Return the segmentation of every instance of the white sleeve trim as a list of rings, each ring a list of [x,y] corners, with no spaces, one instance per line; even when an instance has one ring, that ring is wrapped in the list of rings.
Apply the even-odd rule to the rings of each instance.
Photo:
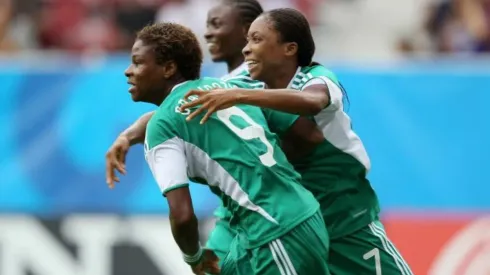
[[[187,163],[183,140],[176,137],[164,142],[150,149],[146,154],[146,159],[152,173],[163,195],[167,191],[182,185],[188,184],[189,180],[187,174]]]
[[[329,91],[330,103],[325,110],[329,110],[334,111],[340,109],[342,109],[343,105],[342,98],[343,100],[343,94],[341,88],[331,80],[328,78],[323,76],[319,76],[311,79],[302,87],[302,91],[303,90],[308,87],[314,85],[326,85]]]

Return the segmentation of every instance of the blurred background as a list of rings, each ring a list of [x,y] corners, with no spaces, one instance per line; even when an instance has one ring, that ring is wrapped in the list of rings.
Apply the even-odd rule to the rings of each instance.
[[[167,214],[167,204],[161,196],[144,161],[141,145],[132,149],[128,157],[128,174],[113,191],[105,186],[105,152],[118,134],[144,112],[154,109],[149,105],[132,103],[123,73],[130,61],[128,52],[138,29],[151,22],[166,20],[183,23],[193,29],[201,38],[205,30],[206,13],[212,0],[0,0],[0,275],[64,275],[189,274],[171,235]],[[337,73],[348,91],[350,102],[348,109],[355,130],[364,142],[372,161],[372,170],[369,177],[380,198],[383,218],[389,236],[398,247],[416,274],[445,275],[490,275],[490,108],[490,0],[262,0],[263,8],[294,7],[305,13],[313,27],[317,48],[315,59]],[[204,186],[192,185],[193,202],[201,221],[203,243],[213,226],[212,212],[218,201]],[[211,63],[207,56],[202,75],[219,76],[225,73],[225,65]]]

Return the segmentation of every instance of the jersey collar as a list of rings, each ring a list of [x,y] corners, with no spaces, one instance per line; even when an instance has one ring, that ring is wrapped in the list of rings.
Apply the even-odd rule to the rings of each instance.
[[[292,89],[293,80],[297,77],[298,73],[301,71],[302,67],[300,66],[298,66],[298,67],[295,74],[294,75],[291,79],[287,87],[287,89]]]
[[[236,76],[242,72],[245,71],[249,72],[248,71],[248,67],[246,63],[245,62],[227,74],[222,77],[222,79],[225,79]]]
[[[187,81],[182,82],[174,86],[171,90],[169,94],[171,93],[177,88],[185,84],[191,80],[187,80]]]

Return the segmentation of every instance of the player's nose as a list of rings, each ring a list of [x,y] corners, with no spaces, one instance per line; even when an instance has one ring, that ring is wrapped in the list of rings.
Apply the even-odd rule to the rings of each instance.
[[[214,37],[214,35],[212,31],[211,32],[210,28],[207,28],[205,34],[204,32],[204,37],[206,41],[207,42]]]
[[[249,41],[242,50],[242,53],[245,57],[251,54],[251,51],[249,45]]]
[[[132,67],[134,66],[131,65],[129,66],[128,67],[124,72],[124,73],[126,77],[131,77],[129,76],[133,75],[133,71]]]

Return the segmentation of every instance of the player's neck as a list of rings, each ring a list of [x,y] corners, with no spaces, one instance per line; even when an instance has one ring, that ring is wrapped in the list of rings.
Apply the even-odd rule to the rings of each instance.
[[[286,89],[291,81],[291,80],[295,75],[297,71],[297,66],[292,64],[286,66],[282,66],[274,73],[274,77],[271,77],[271,79],[266,81],[267,87],[270,89]]]
[[[244,59],[243,55],[239,55],[234,58],[232,58],[226,61],[228,70],[228,73],[230,73],[237,68],[242,64],[243,64],[244,60]]]
[[[184,78],[179,76],[174,79],[168,81],[168,82],[162,90],[161,92],[157,93],[155,93],[155,97],[152,99],[150,103],[160,106],[168,96],[171,92],[175,86],[185,81],[185,79]]]

